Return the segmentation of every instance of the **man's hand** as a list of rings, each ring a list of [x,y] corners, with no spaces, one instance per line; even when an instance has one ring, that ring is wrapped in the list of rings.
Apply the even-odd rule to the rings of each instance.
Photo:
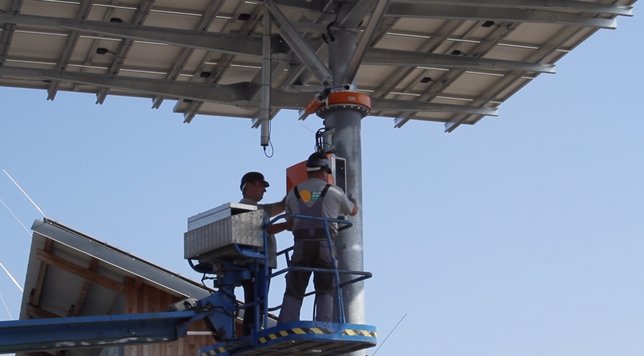
[[[351,213],[348,215],[352,216],[355,216],[358,212],[358,205],[356,199],[351,195],[349,195],[348,198],[353,204],[353,207]]]

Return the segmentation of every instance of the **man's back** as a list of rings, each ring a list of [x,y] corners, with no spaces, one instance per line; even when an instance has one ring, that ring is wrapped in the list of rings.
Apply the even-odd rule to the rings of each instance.
[[[317,178],[311,178],[297,185],[297,190],[301,199],[298,199],[295,193],[295,189],[291,190],[287,196],[286,201],[286,211],[287,217],[294,215],[303,214],[301,204],[311,207],[322,199],[320,203],[322,204],[320,212],[314,215],[321,217],[336,218],[340,215],[349,215],[352,211],[353,205],[338,186],[332,185],[328,188],[323,197],[322,194],[327,184],[324,180]],[[293,230],[297,230],[300,223],[298,219],[294,219],[294,223]],[[333,232],[337,232],[337,224],[334,223],[329,225]]]

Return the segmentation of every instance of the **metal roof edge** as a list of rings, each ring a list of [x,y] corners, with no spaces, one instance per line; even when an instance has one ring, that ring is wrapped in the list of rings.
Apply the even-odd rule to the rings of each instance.
[[[34,232],[86,254],[135,276],[139,277],[163,289],[182,295],[199,299],[203,298],[211,294],[212,290],[174,272],[151,263],[130,253],[126,252],[52,220],[46,218],[42,220],[35,220],[32,226]]]

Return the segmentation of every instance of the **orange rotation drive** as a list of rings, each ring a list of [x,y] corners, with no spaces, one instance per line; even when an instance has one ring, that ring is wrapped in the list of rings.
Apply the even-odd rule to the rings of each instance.
[[[320,101],[316,96],[304,109],[304,113],[307,115],[315,113],[322,117],[327,110],[339,107],[349,108],[353,108],[361,112],[364,118],[371,110],[371,101],[368,95],[356,92],[347,91],[331,92],[324,101]]]
[[[327,100],[327,106],[338,105],[359,105],[365,107],[369,111],[371,108],[371,101],[368,95],[356,92],[344,91],[330,93]]]

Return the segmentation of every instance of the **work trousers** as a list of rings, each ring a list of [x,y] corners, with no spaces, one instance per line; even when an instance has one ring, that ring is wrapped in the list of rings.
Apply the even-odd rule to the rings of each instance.
[[[293,254],[291,260],[291,266],[327,269],[334,269],[333,261],[329,247],[329,243],[325,240],[315,240],[295,239]],[[287,285],[278,322],[283,323],[300,320],[300,310],[303,299],[312,271],[302,271],[292,270],[287,273],[286,280]],[[315,302],[316,310],[315,321],[332,322],[333,300],[333,294],[335,290],[334,280],[335,276],[333,272],[329,271],[327,272],[313,272],[314,276],[313,280],[316,293],[316,297]]]

